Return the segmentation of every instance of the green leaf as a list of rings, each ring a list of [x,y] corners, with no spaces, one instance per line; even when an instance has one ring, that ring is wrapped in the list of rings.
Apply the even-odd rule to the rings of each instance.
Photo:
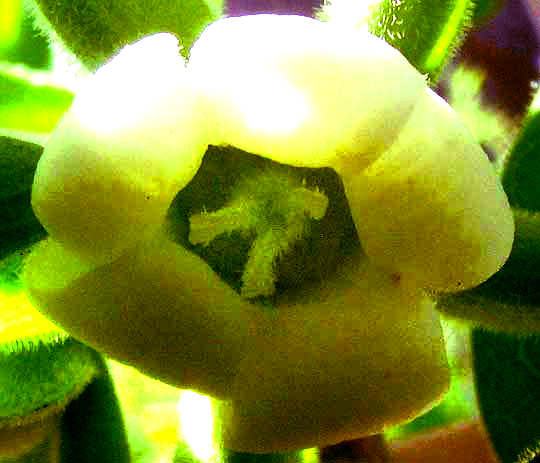
[[[502,177],[502,183],[509,200],[512,207],[526,209],[532,211],[540,211],[540,110],[530,114],[524,122],[522,131],[517,138],[506,159]]]
[[[89,69],[94,70],[117,52],[125,45],[147,35],[157,32],[169,32],[177,35],[183,47],[182,53],[187,57],[191,45],[207,24],[221,17],[223,10],[223,0],[180,0],[164,1],[144,0],[112,0],[105,2],[98,0],[34,0],[36,4],[35,13],[38,25],[52,37],[58,37]]]
[[[130,461],[128,444],[122,414],[115,390],[104,359],[98,352],[66,335],[58,333],[17,339],[17,341],[0,344],[0,434],[4,427],[8,429],[23,429],[45,420],[52,415],[59,415],[61,438],[59,463],[111,462],[126,463]]]
[[[475,4],[473,16],[473,23],[476,25],[485,23],[496,15],[505,3],[505,0],[475,0]]]
[[[0,60],[13,63],[22,63],[34,69],[49,69],[51,62],[51,51],[47,39],[34,28],[34,20],[23,12],[22,4],[24,0],[2,0],[2,14],[0,17]]]
[[[40,145],[0,135],[0,218],[0,259],[25,248],[44,237],[46,233],[34,214],[31,207],[31,191],[35,169],[43,149]]]
[[[540,406],[540,337],[518,337],[476,329],[472,334],[472,347],[474,362],[474,371],[478,402],[483,419],[495,449],[502,463],[529,462],[533,459],[540,440],[540,421],[538,417]]]
[[[106,369],[105,361],[101,358],[102,374],[96,377],[92,381],[79,396],[68,405],[62,417],[61,426],[62,438],[60,451],[61,455],[61,463],[89,463],[104,462],[127,463],[131,461],[125,426],[120,405],[111,376]]]
[[[21,66],[13,66],[2,64],[0,68],[0,127],[33,132],[50,133],[56,125],[59,119],[71,104],[74,96],[70,91],[55,86],[51,83],[40,83],[48,79],[48,74],[44,72],[31,71]]]
[[[45,335],[22,337],[16,340],[0,344],[0,429],[4,426],[24,425],[54,411],[62,411],[73,398],[79,395],[95,376],[101,373],[101,365],[98,354],[92,349],[56,331]]]
[[[0,50],[9,47],[15,43],[19,34],[22,14],[21,0],[2,0],[2,14],[0,17]]]
[[[422,73],[427,75],[431,81],[435,82],[449,57],[459,44],[466,30],[470,27],[473,5],[471,0],[383,0],[373,14],[369,22],[369,28],[372,33],[384,39],[393,46],[401,51],[406,58]]]
[[[455,294],[442,295],[438,299],[437,309],[449,317],[464,320],[474,325],[488,327],[492,329],[514,333],[540,333],[540,269],[540,214],[517,210],[514,214],[516,229],[513,246],[509,259],[499,271],[485,282],[475,288]]]

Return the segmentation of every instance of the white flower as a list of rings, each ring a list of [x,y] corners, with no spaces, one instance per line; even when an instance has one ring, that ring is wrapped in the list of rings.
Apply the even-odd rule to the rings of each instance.
[[[37,307],[73,334],[105,353],[179,387],[194,389],[221,398],[222,438],[226,447],[247,451],[266,451],[323,445],[378,432],[417,415],[438,400],[448,385],[448,372],[439,318],[426,292],[464,289],[481,283],[501,267],[511,250],[514,223],[507,199],[487,158],[448,106],[427,87],[423,78],[395,49],[368,33],[302,17],[264,15],[222,19],[208,27],[193,47],[189,63],[185,66],[172,35],[152,35],[126,48],[95,74],[52,134],[38,167],[32,195],[33,209],[51,236],[27,259],[25,279],[29,294]],[[169,239],[162,229],[170,201],[196,174],[208,145],[230,145],[293,167],[331,167],[341,176],[364,254],[344,263],[334,277],[297,297],[280,296],[277,312],[272,317],[228,287],[201,259]]]

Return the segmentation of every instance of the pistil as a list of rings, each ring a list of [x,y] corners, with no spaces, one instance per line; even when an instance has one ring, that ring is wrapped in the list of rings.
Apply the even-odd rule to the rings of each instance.
[[[219,210],[210,212],[204,211],[194,214],[190,218],[189,242],[206,246],[219,236],[237,231],[246,234],[254,234],[255,238],[248,253],[248,257],[242,277],[241,295],[248,299],[264,296],[272,296],[275,291],[275,283],[278,277],[275,270],[277,260],[291,248],[293,244],[305,236],[309,220],[321,220],[325,215],[328,205],[328,197],[317,188],[313,190],[306,187],[305,182],[268,171],[252,179],[242,182],[232,200]]]

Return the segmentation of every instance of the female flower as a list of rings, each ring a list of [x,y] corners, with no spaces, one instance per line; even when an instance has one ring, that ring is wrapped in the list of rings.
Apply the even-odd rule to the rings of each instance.
[[[25,277],[28,291],[37,307],[73,334],[105,353],[179,387],[195,389],[221,399],[222,438],[226,446],[237,450],[262,451],[324,445],[377,432],[413,417],[436,401],[447,387],[448,373],[439,318],[426,292],[459,290],[479,284],[500,268],[511,250],[514,223],[507,200],[487,158],[447,105],[432,92],[412,66],[393,48],[367,33],[302,17],[263,15],[220,20],[207,28],[193,47],[187,66],[179,55],[174,37],[158,33],[127,47],[92,77],[50,138],[36,174],[32,196],[34,211],[51,236],[28,258]],[[292,167],[332,168],[342,181],[362,250],[343,262],[332,277],[311,288],[278,295],[275,312],[262,311],[253,298],[273,292],[275,259],[304,233],[303,219],[320,220],[331,200],[315,190],[262,173],[230,199],[222,210],[190,217],[192,241],[203,243],[235,228],[256,230],[239,295],[202,260],[165,233],[166,214],[175,195],[188,186],[200,167],[208,145],[235,147]],[[252,184],[260,185],[262,193],[252,195]]]

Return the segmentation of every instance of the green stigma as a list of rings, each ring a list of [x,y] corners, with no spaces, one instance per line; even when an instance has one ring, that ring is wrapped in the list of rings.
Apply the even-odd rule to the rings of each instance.
[[[233,196],[232,200],[216,211],[210,212],[204,211],[191,215],[189,238],[190,244],[208,246],[217,236],[239,232],[247,235],[254,234],[255,238],[249,250],[246,264],[241,279],[241,295],[248,299],[264,296],[272,296],[275,292],[275,283],[278,276],[275,270],[277,260],[290,249],[293,244],[304,237],[310,220],[319,220],[323,218],[328,206],[328,197],[317,189],[313,190],[306,187],[306,183],[281,173],[267,169],[259,175],[241,182]]]

